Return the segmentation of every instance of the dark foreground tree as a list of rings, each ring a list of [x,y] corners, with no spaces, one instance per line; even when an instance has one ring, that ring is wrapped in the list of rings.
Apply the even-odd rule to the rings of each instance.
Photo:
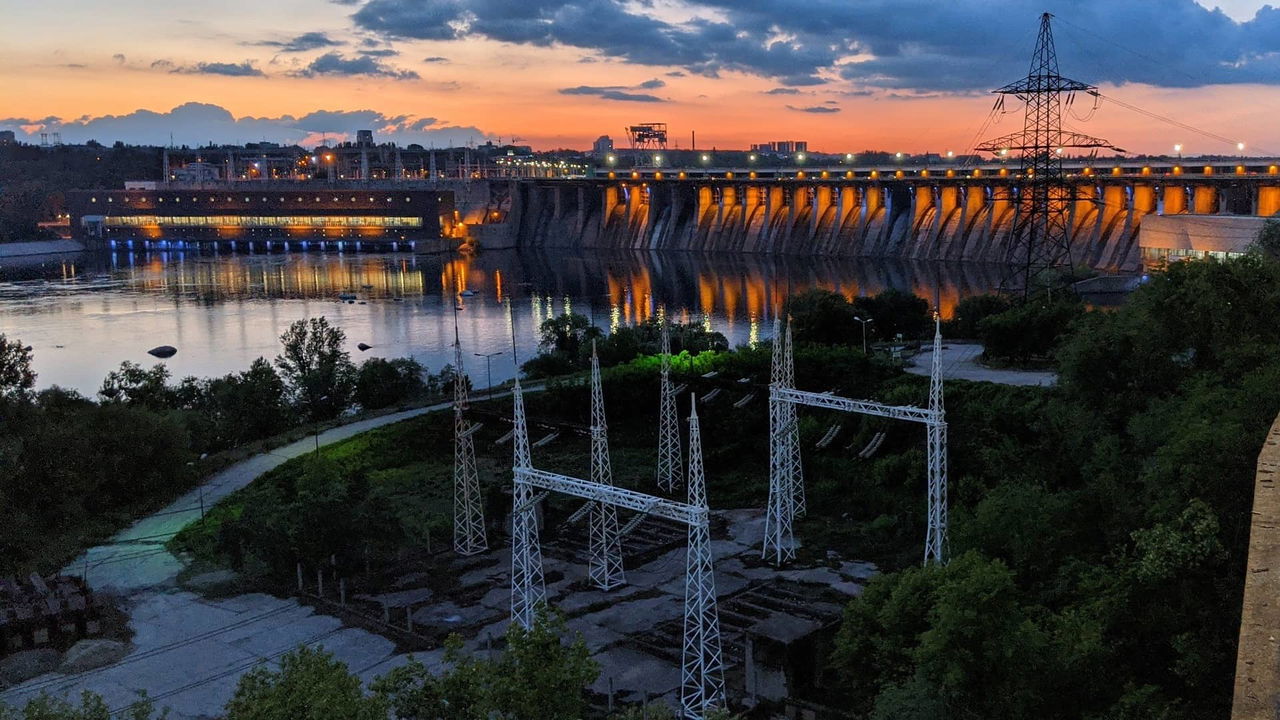
[[[359,678],[351,673],[346,665],[321,648],[313,649],[305,645],[281,657],[279,671],[258,667],[241,677],[234,695],[225,708],[225,720],[387,720],[385,701],[381,697],[365,695]]]
[[[0,333],[0,394],[17,394],[24,393],[33,387],[36,377],[32,367],[32,350],[30,346],[24,346],[18,339],[10,340],[4,335]]]

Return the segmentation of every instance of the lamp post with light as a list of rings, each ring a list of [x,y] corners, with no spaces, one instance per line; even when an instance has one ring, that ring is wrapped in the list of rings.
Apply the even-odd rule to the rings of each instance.
[[[487,391],[487,396],[492,400],[492,395],[493,387],[491,369],[491,359],[496,356],[505,354],[506,350],[487,353],[473,353],[475,356],[484,358],[486,361],[486,370],[488,386]]]
[[[871,317],[866,319],[855,316],[853,319],[859,322],[862,326],[862,343],[864,356],[867,354],[867,343],[866,328],[867,324],[875,322]]]

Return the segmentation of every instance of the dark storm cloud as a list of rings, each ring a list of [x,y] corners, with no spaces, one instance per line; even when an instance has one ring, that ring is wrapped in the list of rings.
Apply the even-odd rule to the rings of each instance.
[[[273,47],[287,53],[304,52],[329,47],[335,47],[343,45],[342,41],[331,38],[323,32],[314,31],[304,33],[286,41],[262,41],[254,44],[267,47]]]
[[[644,12],[646,4],[609,0],[367,0],[341,3],[358,6],[352,17],[358,26],[388,38],[451,40],[479,37],[532,46],[564,45],[635,64],[678,67],[707,77],[733,70],[773,78],[788,88],[820,84],[837,77],[856,87],[953,91],[987,90],[1025,74],[1041,11],[1058,13],[1055,29],[1063,74],[1092,82],[1137,82],[1176,87],[1253,82],[1280,85],[1280,11],[1267,6],[1243,24],[1190,0],[1119,2],[1112,0],[886,0],[688,0],[689,7],[717,18],[694,17],[676,24]]]
[[[170,63],[169,72],[175,73],[217,75],[236,77],[259,77],[264,76],[264,72],[256,67],[249,61],[238,63],[210,62],[200,62],[190,66],[182,66],[174,67]],[[160,61],[158,61],[151,66],[158,69],[165,67]]]
[[[411,70],[403,70],[390,67],[381,62],[377,58],[367,54],[349,58],[337,52],[329,52],[315,59],[308,65],[294,74],[303,77],[330,76],[361,76],[382,77],[400,80],[415,80],[420,78],[419,74]]]
[[[433,117],[415,117],[404,115],[387,115],[374,110],[318,110],[299,116],[285,115],[273,117],[236,117],[218,105],[190,102],[163,113],[142,109],[126,114],[65,119],[54,116],[42,118],[0,118],[0,127],[12,127],[23,141],[32,142],[43,131],[59,131],[66,142],[77,143],[92,139],[108,143],[118,140],[133,144],[156,144],[169,141],[171,132],[177,143],[196,146],[208,143],[234,143],[255,142],[265,139],[286,144],[298,143],[325,133],[337,138],[350,137],[358,129],[372,129],[378,138],[407,143],[433,144],[439,147],[464,144],[470,140],[487,138],[487,133],[475,127],[450,127]]]
[[[833,107],[829,105],[822,105],[802,107],[787,105],[786,107],[791,110],[800,112],[818,114],[824,114],[837,113],[842,110],[838,107]]]
[[[567,95],[590,95],[599,97],[607,100],[654,103],[665,102],[664,99],[651,94],[630,92],[636,90],[655,90],[666,86],[666,82],[658,78],[654,78],[631,86],[579,86],[559,89],[559,93]]]
[[[579,86],[559,89],[559,93],[567,95],[592,95],[608,100],[636,102],[648,102],[652,103],[665,102],[662,98],[649,94],[627,92],[627,88],[612,86]]]

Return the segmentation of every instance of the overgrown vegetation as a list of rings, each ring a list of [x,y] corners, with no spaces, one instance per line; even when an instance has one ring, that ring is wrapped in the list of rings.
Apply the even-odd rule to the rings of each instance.
[[[174,385],[163,363],[147,368],[128,361],[107,375],[95,400],[55,387],[35,393],[30,348],[0,335],[0,501],[6,517],[0,525],[0,573],[49,572],[71,558],[83,543],[112,531],[140,512],[158,507],[192,486],[206,456],[266,440],[308,423],[329,419],[356,409],[376,409],[434,397],[453,380],[452,368],[446,366],[439,375],[428,375],[415,361],[371,359],[357,369],[342,350],[342,331],[320,318],[295,323],[282,338],[282,353],[275,365],[260,357],[246,371],[217,378],[185,378]]]

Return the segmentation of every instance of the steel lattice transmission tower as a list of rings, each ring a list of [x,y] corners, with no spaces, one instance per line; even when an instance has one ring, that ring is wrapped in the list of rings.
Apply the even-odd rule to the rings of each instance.
[[[1063,129],[1062,116],[1063,96],[1078,92],[1095,93],[1097,87],[1059,75],[1058,60],[1051,29],[1051,14],[1045,12],[1041,17],[1039,33],[1028,76],[992,91],[997,94],[1016,97],[1026,104],[1022,131],[984,142],[975,149],[1004,156],[1016,152],[1020,160],[1020,181],[1017,187],[1017,212],[1006,246],[1007,276],[1003,283],[1005,292],[1020,292],[1025,298],[1037,283],[1054,283],[1052,275],[1062,272],[1069,276],[1074,265],[1068,211],[1073,198],[1072,188],[1064,181],[1063,154],[1069,148],[1119,149],[1102,139]]]
[[[795,371],[788,372],[785,361],[793,356],[785,351],[786,339],[780,318],[775,318],[771,368],[771,394],[769,406],[770,444],[770,490],[762,551],[762,557],[778,565],[795,558],[792,528],[795,511],[795,456],[791,450],[789,417],[795,417],[794,407],[773,397],[772,388],[793,389]]]
[[[661,337],[660,405],[657,475],[657,485],[662,491],[671,492],[681,483],[681,442],[677,414],[676,396],[670,375],[671,367],[671,359],[669,325],[664,319]]]
[[[513,448],[514,484],[512,522],[512,590],[511,619],[527,629],[532,628],[538,607],[545,603],[546,594],[543,574],[537,512],[537,505],[542,497],[535,497],[532,486],[520,473],[532,467],[522,390],[517,376],[513,389]]]
[[[611,503],[596,501],[590,506],[590,556],[589,575],[591,582],[604,591],[611,590],[625,583],[622,552],[616,507]],[[590,480],[601,485],[613,486],[613,481],[609,451],[606,420],[598,355],[593,340],[591,364],[591,447]]]
[[[793,404],[787,402],[783,407],[785,419],[787,450],[789,458],[787,465],[792,489],[793,510],[796,517],[803,517],[807,511],[802,462],[800,451],[797,407]],[[783,370],[785,387],[795,389],[794,350],[792,320],[788,317],[785,334],[784,357]]]
[[[928,473],[927,505],[928,523],[924,559],[925,564],[932,562],[946,563],[948,550],[947,429],[945,415],[942,376],[942,341],[939,316],[935,311],[935,330],[930,380],[929,409],[935,420],[926,425]]]
[[[688,538],[681,696],[685,718],[702,719],[709,710],[725,707],[725,694],[719,625],[711,549],[709,523],[705,514],[702,522],[689,525]],[[687,501],[690,506],[706,511],[708,507],[699,423],[694,399],[689,420],[689,456]]]
[[[474,555],[488,549],[475,455],[473,435],[478,426],[472,426],[465,417],[465,412],[468,408],[467,378],[464,373],[460,343],[455,335],[454,354],[454,422],[455,444],[454,475],[454,550],[462,555]]]

